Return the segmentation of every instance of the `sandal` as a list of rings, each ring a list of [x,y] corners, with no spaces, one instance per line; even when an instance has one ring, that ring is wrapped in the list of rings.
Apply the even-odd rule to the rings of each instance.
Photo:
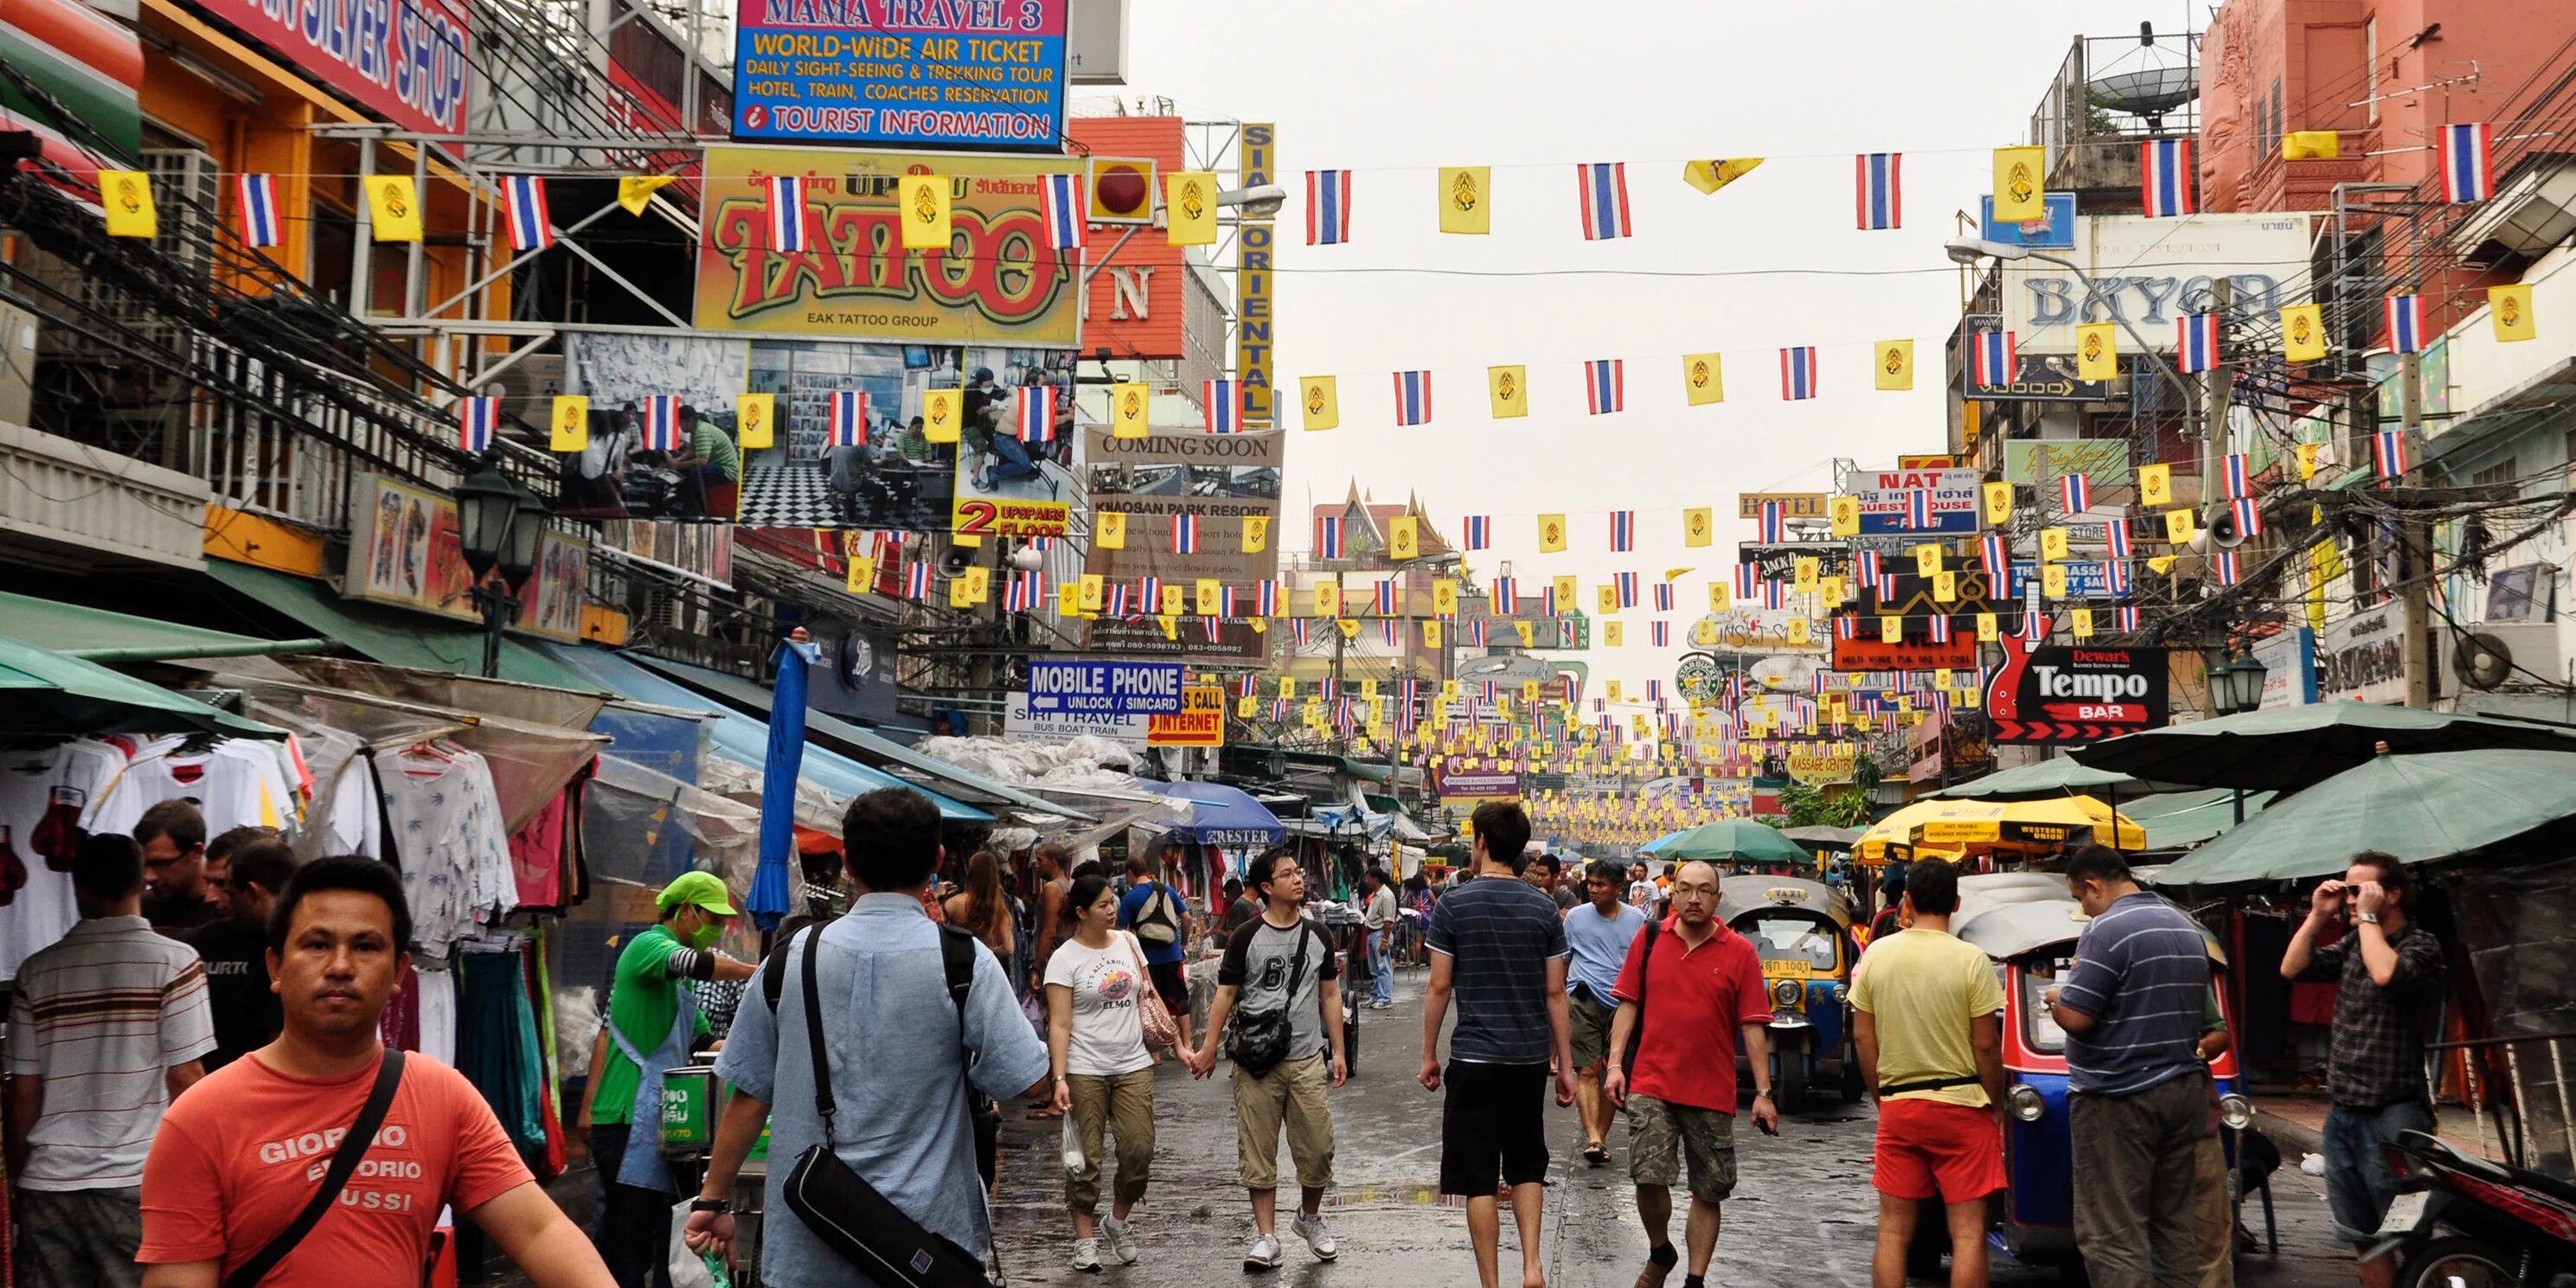
[[[1582,1155],[1589,1166],[1597,1168],[1606,1165],[1610,1159],[1605,1145],[1598,1143],[1590,1143],[1583,1148]]]
[[[1063,1117],[1063,1112],[1050,1106],[1038,1106],[1032,1108],[1027,1115],[1028,1120],[1034,1121],[1051,1120]]]

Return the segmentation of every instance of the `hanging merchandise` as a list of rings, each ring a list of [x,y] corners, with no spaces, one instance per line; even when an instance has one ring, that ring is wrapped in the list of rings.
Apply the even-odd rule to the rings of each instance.
[[[137,817],[150,806],[170,799],[186,799],[200,808],[209,837],[240,826],[261,826],[293,833],[299,821],[300,803],[273,750],[248,740],[169,735],[134,745],[129,765],[111,789],[117,809]]]
[[[105,741],[78,739],[49,746],[23,748],[0,754],[0,982],[12,980],[25,957],[59,939],[78,920],[70,874],[80,843],[93,832],[128,832],[141,811],[135,795],[114,800],[110,787],[127,766],[126,753]]]
[[[376,761],[393,861],[402,869],[405,891],[414,919],[414,951],[433,959],[446,957],[457,941],[517,907],[517,885],[510,859],[509,842],[488,764],[481,755],[442,739],[377,753]]]

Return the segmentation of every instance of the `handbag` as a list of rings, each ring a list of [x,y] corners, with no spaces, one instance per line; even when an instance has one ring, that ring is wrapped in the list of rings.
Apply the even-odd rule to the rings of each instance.
[[[337,1201],[380,1129],[402,1077],[405,1053],[389,1046],[384,1049],[375,1081],[357,1118],[341,1140],[315,1194],[295,1219],[224,1280],[224,1288],[254,1288],[290,1254]],[[435,1258],[439,1247],[433,1242],[430,1257]]]
[[[1280,1004],[1258,1010],[1238,1007],[1229,1019],[1224,1049],[1238,1067],[1256,1078],[1262,1077],[1285,1061],[1294,1035],[1290,1012],[1306,963],[1309,936],[1317,933],[1302,917],[1299,922],[1298,941]]]
[[[806,934],[801,973],[816,1103],[823,1139],[802,1151],[783,1181],[783,1201],[816,1238],[884,1288],[993,1288],[983,1263],[950,1240],[927,1229],[890,1201],[832,1149],[836,1108],[825,1046],[816,974],[820,926]]]
[[[1127,938],[1132,957],[1139,970],[1140,990],[1138,1004],[1144,1044],[1150,1050],[1178,1050],[1182,1040],[1177,1024],[1151,980],[1151,973],[1143,959],[1135,938],[1131,935]]]

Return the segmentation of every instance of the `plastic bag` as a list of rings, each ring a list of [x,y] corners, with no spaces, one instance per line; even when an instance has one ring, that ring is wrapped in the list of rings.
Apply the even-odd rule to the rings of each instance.
[[[1062,1149],[1062,1159],[1067,1178],[1079,1178],[1085,1169],[1086,1157],[1079,1138],[1075,1113],[1068,1109],[1063,1116]]]
[[[722,1258],[713,1253],[700,1253],[689,1248],[684,1240],[690,1213],[691,1197],[676,1204],[671,1217],[671,1234],[667,1259],[671,1288],[734,1288]]]

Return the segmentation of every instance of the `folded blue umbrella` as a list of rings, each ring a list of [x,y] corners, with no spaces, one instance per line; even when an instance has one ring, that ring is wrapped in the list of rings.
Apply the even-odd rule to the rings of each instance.
[[[774,929],[791,910],[791,867],[795,854],[795,800],[805,743],[809,665],[820,657],[815,644],[783,640],[776,658],[776,676],[768,725],[769,738],[763,769],[762,808],[757,866],[745,908],[763,930]]]

